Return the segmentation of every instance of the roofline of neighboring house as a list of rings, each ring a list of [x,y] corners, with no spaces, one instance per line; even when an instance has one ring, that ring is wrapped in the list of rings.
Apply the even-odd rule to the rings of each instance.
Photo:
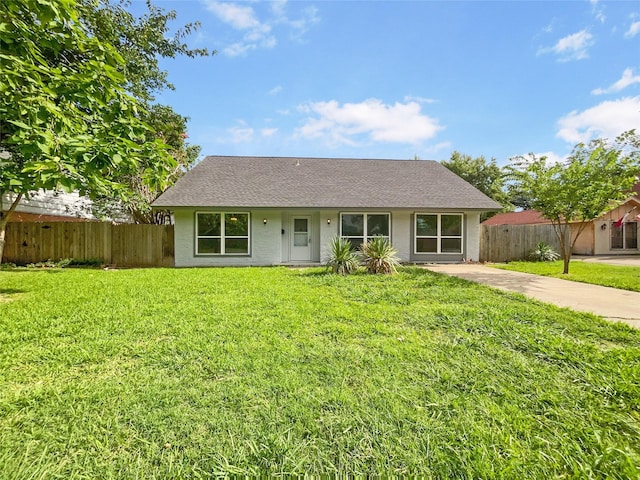
[[[49,222],[95,222],[99,220],[93,219],[70,216],[57,215],[37,214],[26,212],[14,211],[9,219],[9,223],[38,222],[46,223]],[[2,211],[1,214],[4,215],[8,211]]]

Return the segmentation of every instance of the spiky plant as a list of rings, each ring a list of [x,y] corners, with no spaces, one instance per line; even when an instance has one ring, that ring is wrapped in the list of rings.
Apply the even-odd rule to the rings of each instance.
[[[370,273],[392,274],[396,272],[396,267],[400,264],[400,260],[397,256],[397,252],[392,246],[388,238],[381,237],[375,237],[362,246],[362,250],[361,254],[366,270]]]
[[[548,261],[554,261],[559,259],[560,255],[550,246],[544,242],[539,242],[534,250],[529,255],[530,259],[541,262]]]
[[[359,263],[359,258],[351,243],[347,240],[337,236],[334,236],[329,242],[329,257],[326,265],[331,268],[332,272],[341,275],[347,275],[357,270]]]

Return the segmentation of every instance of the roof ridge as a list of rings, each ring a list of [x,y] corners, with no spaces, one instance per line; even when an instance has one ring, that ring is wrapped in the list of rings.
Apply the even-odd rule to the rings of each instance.
[[[252,155],[207,155],[202,159],[204,160],[208,158],[225,158],[262,159],[285,160],[318,160],[341,161],[372,161],[395,162],[433,162],[440,163],[439,161],[431,159],[404,159],[382,158],[363,158],[341,157],[318,157],[296,156],[274,156]]]

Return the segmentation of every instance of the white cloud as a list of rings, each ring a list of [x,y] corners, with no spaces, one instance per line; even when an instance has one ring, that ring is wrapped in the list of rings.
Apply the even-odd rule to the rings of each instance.
[[[563,117],[558,122],[559,130],[555,136],[571,143],[587,142],[592,139],[600,137],[613,138],[625,131],[633,129],[640,130],[640,96],[628,97],[616,100],[603,102],[582,112],[574,111]]]
[[[605,23],[606,19],[606,17],[604,13],[604,6],[599,5],[599,0],[591,0],[590,2],[592,6],[592,12],[596,19],[600,21],[601,23]]]
[[[560,62],[565,62],[573,60],[579,60],[588,58],[588,48],[594,44],[593,37],[590,33],[585,30],[582,30],[578,32],[562,38],[552,47],[548,47],[540,48],[537,53],[539,55],[550,53],[557,55]]]
[[[268,91],[269,95],[275,95],[283,91],[283,87],[279,85]]]
[[[422,151],[425,154],[430,157],[439,153],[445,150],[452,150],[452,143],[449,141],[444,141],[428,147]]]
[[[632,38],[639,34],[640,32],[640,21],[636,21],[631,24],[629,29],[628,30],[625,34],[625,38]]]
[[[320,21],[318,14],[318,9],[314,6],[308,6],[302,10],[302,13],[300,17],[296,19],[289,18],[286,11],[287,0],[277,0],[271,3],[271,10],[275,17],[274,22],[279,24],[283,24],[290,27],[294,30],[293,37],[298,38],[308,30],[310,26]]]
[[[554,17],[549,24],[542,29],[542,32],[545,33],[552,33],[554,30],[554,25],[556,22],[556,18]]]
[[[342,105],[335,101],[309,103],[300,106],[299,110],[313,115],[307,118],[303,126],[296,130],[297,135],[306,138],[325,138],[333,143],[352,145],[357,145],[363,136],[374,142],[404,143],[415,144],[435,136],[443,127],[439,125],[437,120],[421,113],[421,106],[417,102],[399,103],[392,105],[387,105],[376,99],[369,99],[359,103],[346,103]]]
[[[211,0],[203,0],[206,8],[214,14],[223,22],[229,25],[234,29],[245,32],[241,41],[237,41],[222,49],[222,53],[231,57],[245,55],[250,51],[259,48],[273,48],[277,43],[275,36],[271,33],[272,29],[271,25],[262,22],[258,19],[255,10],[250,6]]]
[[[437,102],[438,101],[434,99],[417,96],[405,96],[404,99],[405,102],[415,102],[425,104],[432,104]]]
[[[216,15],[219,19],[235,28],[239,30],[258,29],[265,28],[258,20],[253,9],[249,6],[242,6],[237,4],[207,0],[205,3],[207,9]]]
[[[514,155],[508,159],[511,161],[517,160],[519,162],[523,162],[526,164],[531,164],[535,160],[540,158],[545,157],[546,161],[545,160],[546,165],[552,165],[561,163],[565,163],[568,158],[568,154],[563,156],[556,153],[552,151],[543,152],[535,153],[532,152],[525,154]]]
[[[625,69],[621,78],[611,85],[605,89],[599,88],[592,91],[591,94],[598,95],[620,91],[636,83],[640,83],[640,75],[634,75],[631,68]]]
[[[264,137],[270,137],[274,135],[278,132],[278,129],[276,128],[263,128],[261,131],[261,135]]]
[[[224,140],[224,143],[247,143],[252,141],[255,133],[253,128],[247,126],[246,122],[239,120],[238,125],[227,129],[227,134]]]
[[[563,163],[567,160],[568,156],[567,155],[563,156],[556,153],[552,151],[545,152],[537,153],[534,155],[538,158],[542,157],[546,157],[546,163],[549,165],[554,164]]]
[[[293,20],[289,19],[286,14],[287,0],[278,0],[270,4],[271,16],[267,19],[260,19],[255,9],[251,5],[228,2],[222,2],[215,0],[201,0],[207,9],[232,28],[243,33],[242,39],[234,42],[221,49],[222,54],[232,57],[245,55],[249,52],[260,48],[269,49],[274,48],[278,42],[273,28],[279,25],[286,25],[295,32],[294,36],[298,37],[307,31],[310,25],[319,21],[315,7],[308,7],[303,10],[301,18]]]

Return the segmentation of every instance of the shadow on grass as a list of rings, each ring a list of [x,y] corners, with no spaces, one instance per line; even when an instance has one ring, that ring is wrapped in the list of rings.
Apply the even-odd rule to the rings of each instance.
[[[23,290],[7,288],[0,288],[0,296],[7,295],[12,295],[24,293],[26,292]]]
[[[43,272],[59,274],[64,270],[59,267],[37,267],[15,266],[8,267],[4,266],[0,266],[0,273],[4,272],[17,273],[24,273]]]

